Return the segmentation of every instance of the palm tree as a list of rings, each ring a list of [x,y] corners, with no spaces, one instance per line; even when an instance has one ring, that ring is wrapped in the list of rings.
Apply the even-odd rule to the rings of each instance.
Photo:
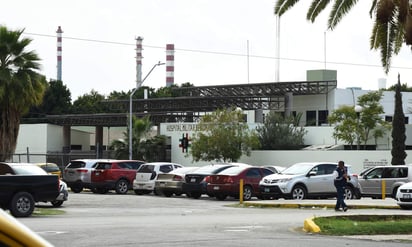
[[[381,62],[386,74],[390,70],[391,60],[393,54],[398,55],[403,44],[412,45],[412,19],[411,6],[408,0],[372,0],[370,11],[369,10],[370,17],[374,19],[374,23],[370,40],[370,45],[371,49],[379,50],[381,54]],[[359,0],[337,0],[333,1],[327,0],[313,0],[306,15],[307,20],[314,22],[317,16],[326,8],[329,3],[333,2],[332,8],[329,14],[328,23],[328,29],[333,30],[341,20],[356,4]],[[300,0],[278,0],[275,5],[274,13],[280,17]]]
[[[144,150],[142,150],[141,146],[143,142],[143,139],[147,139],[152,126],[149,116],[146,116],[138,120],[134,115],[132,121],[133,128],[132,129],[132,145],[134,150],[132,158],[141,160],[144,159]],[[111,145],[111,149],[115,150],[115,158],[120,159],[127,159],[129,154],[129,128],[123,134],[125,138],[124,139],[114,140]]]
[[[0,161],[4,161],[10,158],[15,150],[18,135],[19,131],[20,119],[23,114],[27,113],[31,106],[38,105],[42,102],[43,97],[47,84],[45,77],[36,72],[40,67],[38,55],[33,51],[26,51],[27,46],[31,43],[31,39],[21,37],[23,30],[12,31],[3,26],[0,26]]]

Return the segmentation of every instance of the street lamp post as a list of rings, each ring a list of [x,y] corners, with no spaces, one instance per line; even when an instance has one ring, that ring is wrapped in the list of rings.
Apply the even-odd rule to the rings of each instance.
[[[357,104],[354,108],[355,111],[357,116],[357,127],[356,131],[357,135],[357,150],[360,150],[360,133],[361,135],[360,130],[360,113],[362,112],[363,108],[362,106],[358,105]]]
[[[137,82],[136,84],[136,88],[132,91],[130,95],[129,106],[129,159],[132,160],[132,155],[133,151],[132,144],[132,129],[133,131],[132,123],[132,97],[141,86],[146,79],[155,68],[155,67],[166,64],[159,61],[158,63],[154,65],[148,73],[141,82]]]

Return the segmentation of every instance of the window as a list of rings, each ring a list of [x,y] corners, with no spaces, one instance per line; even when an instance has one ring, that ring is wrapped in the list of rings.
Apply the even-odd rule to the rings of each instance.
[[[366,176],[367,179],[382,178],[383,168],[378,168],[371,170]]]
[[[256,178],[261,176],[259,170],[255,168],[252,168],[248,170],[246,174],[246,177]]]
[[[320,125],[320,126],[324,124],[327,124],[328,123],[327,119],[328,121],[327,117],[328,119],[328,110],[320,110],[318,113],[318,125]]]
[[[306,114],[306,126],[316,126],[316,111],[307,111]]]
[[[173,170],[173,169],[172,165],[161,165],[159,169],[161,172],[166,173],[167,173]]]

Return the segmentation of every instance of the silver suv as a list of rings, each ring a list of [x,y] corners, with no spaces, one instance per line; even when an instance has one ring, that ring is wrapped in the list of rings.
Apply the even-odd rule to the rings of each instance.
[[[276,199],[281,198],[301,200],[308,198],[321,198],[336,197],[336,189],[333,182],[334,180],[333,173],[337,167],[337,163],[329,162],[323,162],[307,163],[297,163],[287,168],[280,173],[267,176],[262,179],[259,184],[259,188],[263,199]],[[351,166],[345,165],[347,167],[350,178],[345,190],[345,199],[351,199],[360,198],[359,188],[357,175],[351,174]]]
[[[359,178],[360,190],[362,196],[367,197],[378,198],[382,198],[382,181],[385,180],[385,196],[395,198],[398,188],[405,183],[412,182],[412,165],[390,165],[388,166],[378,166],[366,169],[361,172],[361,177]]]
[[[66,183],[69,188],[75,193],[79,193],[85,188],[91,189],[91,172],[95,167],[99,161],[109,162],[112,160],[106,159],[78,159],[70,161],[66,166],[63,173],[63,179]]]

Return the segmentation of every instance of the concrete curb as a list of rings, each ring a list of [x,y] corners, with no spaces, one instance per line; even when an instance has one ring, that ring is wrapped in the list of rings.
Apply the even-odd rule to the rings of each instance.
[[[248,202],[244,202],[242,206],[249,207],[272,208],[327,208],[334,209],[336,204],[326,204],[304,203],[282,203]],[[348,205],[348,209],[372,209],[370,208],[379,209],[400,209],[400,207],[396,205],[397,206],[387,205]],[[303,227],[304,231],[314,233],[318,233],[321,231],[320,227],[316,225],[313,220],[315,218],[313,217],[307,219],[305,218]]]

